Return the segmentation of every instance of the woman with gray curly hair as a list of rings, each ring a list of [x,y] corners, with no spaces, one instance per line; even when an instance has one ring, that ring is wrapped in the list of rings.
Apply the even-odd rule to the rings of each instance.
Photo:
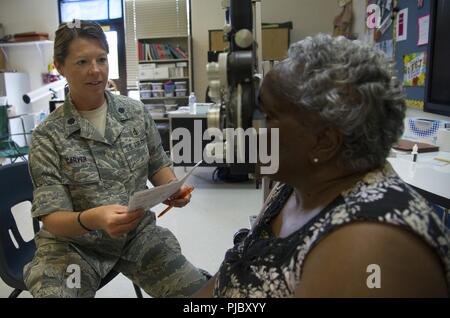
[[[405,109],[402,88],[384,54],[364,44],[341,37],[333,38],[326,35],[317,35],[291,45],[287,59],[277,65],[264,79],[259,99],[269,129],[279,128],[280,163],[278,172],[270,178],[280,182],[273,190],[249,234],[228,251],[218,273],[197,296],[211,295],[222,297],[447,297],[450,281],[449,238],[433,209],[425,200],[398,177],[386,161],[390,148],[402,134]]]

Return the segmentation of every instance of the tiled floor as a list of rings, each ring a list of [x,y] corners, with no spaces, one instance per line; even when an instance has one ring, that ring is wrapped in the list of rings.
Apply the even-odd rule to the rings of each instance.
[[[187,182],[195,187],[191,202],[188,206],[182,209],[173,209],[158,221],[159,225],[170,229],[179,240],[184,254],[192,263],[214,274],[218,269],[226,250],[231,247],[233,234],[240,228],[249,227],[249,216],[258,213],[263,201],[262,191],[255,188],[255,184],[251,182],[234,184],[212,181],[213,168],[203,168],[199,167]],[[120,274],[106,286],[97,292],[96,297],[135,297],[134,289],[130,280]],[[0,280],[0,297],[7,297],[12,290]],[[185,173],[183,168],[175,168],[176,174],[180,177]],[[154,208],[157,213],[165,207],[161,205]],[[23,292],[20,297],[31,297],[28,292]]]

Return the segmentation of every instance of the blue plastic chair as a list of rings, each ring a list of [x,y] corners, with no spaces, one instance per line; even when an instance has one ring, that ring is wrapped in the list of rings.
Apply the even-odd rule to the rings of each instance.
[[[19,232],[11,211],[12,207],[19,203],[26,201],[32,202],[33,196],[33,189],[31,179],[29,175],[27,162],[23,162],[8,165],[0,166],[0,191],[1,195],[0,202],[0,275],[3,281],[8,285],[14,288],[14,290],[9,297],[14,298],[18,296],[21,292],[26,289],[23,279],[22,271],[25,264],[29,262],[32,258],[36,249],[34,241],[25,242]],[[37,220],[33,220],[33,227],[35,232],[39,231],[39,224]],[[10,235],[12,235],[17,243],[17,249]]]
[[[18,297],[20,293],[26,289],[23,279],[23,267],[33,258],[36,248],[34,240],[25,242],[20,234],[16,223],[11,212],[11,208],[17,204],[26,201],[32,202],[33,198],[33,189],[27,162],[21,162],[4,166],[0,166],[0,267],[0,277],[6,284],[14,289],[8,298],[14,298]],[[99,289],[111,281],[119,272],[111,271],[106,277],[102,279]],[[33,218],[33,227],[35,234],[40,230],[39,222]],[[139,286],[133,284],[137,297],[142,299],[142,294]],[[12,234],[19,247],[16,247],[10,235]]]

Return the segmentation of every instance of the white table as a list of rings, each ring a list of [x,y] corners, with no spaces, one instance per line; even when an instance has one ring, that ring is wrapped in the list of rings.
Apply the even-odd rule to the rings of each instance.
[[[412,162],[412,155],[397,155],[397,157],[388,159],[393,168],[404,181],[415,188],[425,197],[431,202],[435,203],[442,206],[447,209],[450,209],[450,164],[432,159],[438,157],[450,160],[450,152],[432,152],[430,153],[423,153],[419,154],[416,162]]]

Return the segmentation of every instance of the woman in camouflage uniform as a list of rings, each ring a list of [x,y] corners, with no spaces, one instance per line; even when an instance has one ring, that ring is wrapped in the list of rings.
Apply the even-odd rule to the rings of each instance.
[[[73,23],[62,24],[56,32],[54,51],[54,62],[59,72],[67,79],[70,92],[65,101],[64,106],[57,109],[33,133],[29,162],[34,186],[33,217],[38,218],[43,222],[43,227],[35,238],[37,249],[34,259],[24,267],[25,282],[33,297],[93,297],[102,278],[112,269],[122,273],[154,297],[173,297],[190,295],[204,284],[205,278],[181,253],[179,243],[169,230],[156,226],[154,213],[147,211],[127,212],[128,199],[135,192],[145,189],[148,178],[155,186],[168,183],[176,179],[171,167],[171,163],[163,150],[158,132],[152,119],[141,103],[126,97],[112,94],[105,90],[108,79],[108,44],[104,33],[100,26],[94,22],[77,20]],[[191,196],[180,198],[175,195],[171,204],[180,207],[188,203]]]

